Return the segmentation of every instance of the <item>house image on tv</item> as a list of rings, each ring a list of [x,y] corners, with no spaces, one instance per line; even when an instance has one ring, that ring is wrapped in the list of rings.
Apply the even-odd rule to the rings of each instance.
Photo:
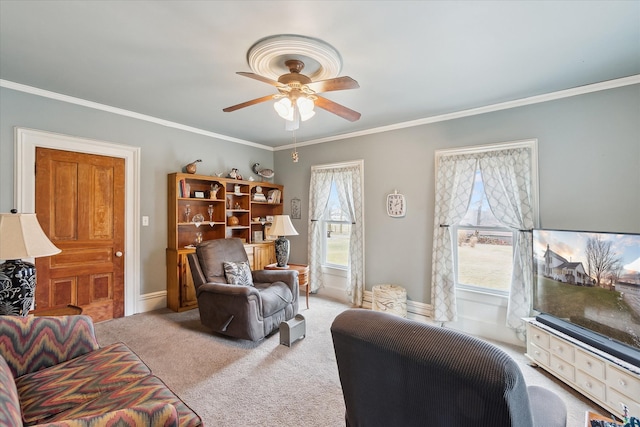
[[[593,286],[593,281],[586,273],[582,262],[571,262],[551,250],[548,244],[544,257],[544,265],[543,272],[544,276],[548,277],[560,282],[582,286]]]

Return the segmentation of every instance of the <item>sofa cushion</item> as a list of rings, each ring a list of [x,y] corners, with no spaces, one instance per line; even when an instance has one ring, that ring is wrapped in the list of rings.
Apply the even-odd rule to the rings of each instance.
[[[202,422],[198,415],[194,412],[183,402],[158,378],[152,375],[137,380],[125,386],[100,395],[96,398],[76,406],[51,418],[50,422],[98,415],[124,408],[135,408],[150,402],[158,402],[169,403],[175,407],[179,417],[179,426],[184,427],[200,426]]]
[[[111,390],[119,389],[131,382],[150,375],[150,369],[125,344],[116,343],[40,371],[25,375],[16,379],[16,384],[20,398],[25,425],[47,421],[61,413],[90,401]]]
[[[130,408],[122,409],[97,415],[93,415],[72,419],[62,420],[46,424],[46,427],[101,427],[110,426],[119,427],[148,426],[179,427],[179,421],[177,411],[173,405],[166,403],[157,403],[150,402],[150,403]]]
[[[95,336],[93,323],[90,317],[83,315],[66,316],[32,317],[0,316],[0,355],[5,358],[15,378],[49,367],[89,352],[99,347]]]
[[[237,238],[230,238],[226,239],[217,239],[205,241],[197,245],[196,252],[206,282],[220,282],[220,279],[224,280],[225,274],[222,260],[237,262],[248,262],[248,255],[241,240]]]
[[[253,282],[251,270],[248,262],[224,262],[223,264],[226,278],[228,284],[248,286],[253,286]]]
[[[20,426],[22,423],[20,408],[20,404],[17,390],[12,373],[4,358],[0,356],[0,426]]]
[[[266,318],[283,309],[293,301],[293,295],[289,287],[283,282],[279,281],[272,283],[265,283],[255,284],[256,288],[259,290],[262,302],[262,315]]]

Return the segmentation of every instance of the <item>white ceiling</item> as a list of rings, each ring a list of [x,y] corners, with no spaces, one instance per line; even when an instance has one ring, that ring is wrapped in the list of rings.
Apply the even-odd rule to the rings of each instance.
[[[324,139],[338,135],[365,132],[377,128],[502,103],[624,77],[640,75],[640,1],[114,1],[0,1],[0,79],[6,88],[16,83],[98,103],[236,139],[274,147],[291,144],[292,136],[269,102],[225,114],[222,108],[276,92],[275,87],[237,75],[235,71],[250,71],[245,54],[256,41],[274,34],[297,34],[321,39],[339,50],[344,64],[340,75],[348,75],[359,82],[360,89],[324,93],[325,97],[362,113],[362,119],[352,123],[321,109],[296,132],[298,142]]]

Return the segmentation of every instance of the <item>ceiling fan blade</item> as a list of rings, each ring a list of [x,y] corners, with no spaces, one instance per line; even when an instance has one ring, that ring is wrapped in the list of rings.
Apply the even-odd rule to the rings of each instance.
[[[314,101],[315,105],[319,107],[337,115],[343,118],[352,122],[357,121],[361,117],[360,113],[341,105],[329,100],[329,99],[316,95],[317,99]]]
[[[280,88],[288,88],[288,86],[281,83],[277,81],[257,74],[248,72],[237,72],[237,74],[257,80],[274,86]]]
[[[357,81],[347,76],[330,79],[322,80],[310,83],[305,86],[317,93],[332,91],[360,88]]]
[[[259,98],[248,101],[247,101],[243,103],[228,107],[223,109],[224,112],[231,112],[243,108],[274,99],[274,95],[268,95]]]

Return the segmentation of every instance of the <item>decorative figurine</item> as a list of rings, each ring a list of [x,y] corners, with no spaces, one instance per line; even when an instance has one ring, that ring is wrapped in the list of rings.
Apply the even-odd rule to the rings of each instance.
[[[211,200],[216,200],[217,198],[217,194],[221,186],[216,183],[216,184],[211,184],[210,190],[209,197]]]
[[[227,177],[230,178],[240,180],[244,179],[243,178],[241,174],[240,174],[237,168],[233,168],[228,174]]]
[[[258,175],[264,178],[269,179],[273,177],[275,172],[271,169],[258,169],[259,165],[259,163],[254,163],[252,167],[253,172]]]
[[[187,165],[185,167],[186,172],[190,174],[195,174],[197,169],[197,168],[196,164],[203,161],[200,159],[198,159],[191,163],[190,163]]]
[[[185,207],[184,218],[186,223],[190,222],[190,217],[191,209],[189,204],[188,203]]]

